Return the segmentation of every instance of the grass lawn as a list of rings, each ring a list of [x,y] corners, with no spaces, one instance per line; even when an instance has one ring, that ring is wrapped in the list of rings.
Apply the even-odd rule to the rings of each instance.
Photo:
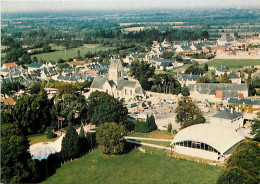
[[[83,58],[86,53],[90,52],[94,53],[95,51],[104,50],[113,49],[113,47],[97,47],[93,48],[75,48],[68,50],[58,50],[53,52],[47,53],[38,54],[30,56],[33,58],[33,57],[37,57],[39,61],[40,60],[53,61],[57,62],[60,58],[61,59],[67,60],[67,59],[76,57],[78,55],[78,51],[80,51],[81,56],[83,56]]]
[[[66,163],[56,170],[56,173],[45,181],[42,183],[89,183],[93,184],[106,183],[116,184],[129,183],[147,184],[156,183],[161,183],[165,184],[169,183],[184,184],[190,183],[211,184],[215,183],[218,175],[222,168],[218,166],[212,166],[204,163],[200,163],[169,157],[163,154],[156,153],[156,149],[151,155],[151,152],[142,153],[137,149],[134,150],[125,155],[111,156],[102,154],[99,150],[95,150],[77,160]]]
[[[161,130],[157,129],[157,130],[147,133],[145,133],[135,132],[129,135],[129,136],[138,137],[156,138],[161,139],[173,139],[175,135],[175,134],[170,133],[164,130]]]
[[[233,68],[240,68],[244,66],[259,65],[260,65],[260,59],[217,59],[207,62],[208,66],[211,67],[218,67],[223,66]]]
[[[56,141],[59,137],[58,137],[51,139],[47,139],[46,134],[38,134],[34,135],[28,136],[29,142],[30,140],[30,145],[37,143],[44,142],[52,142]]]

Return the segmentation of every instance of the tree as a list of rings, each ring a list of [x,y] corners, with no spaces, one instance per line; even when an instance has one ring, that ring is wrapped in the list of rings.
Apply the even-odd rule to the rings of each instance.
[[[1,182],[6,183],[27,183],[36,181],[35,165],[28,150],[29,150],[29,142],[27,138],[23,136],[21,132],[15,124],[5,124],[1,126]]]
[[[62,141],[62,146],[61,150],[62,156],[65,161],[71,159],[77,158],[79,154],[79,142],[78,135],[74,127],[68,126],[66,129],[66,133]]]
[[[59,99],[61,99],[64,94],[75,94],[77,90],[77,86],[75,84],[71,83],[62,83],[62,84],[58,86],[55,99],[56,103]]]
[[[168,123],[167,131],[171,133],[172,131],[172,123]]]
[[[208,64],[205,64],[203,68],[204,72],[207,72],[208,70]]]
[[[189,96],[190,95],[189,88],[185,85],[184,85],[181,90],[181,94],[184,96]]]
[[[143,74],[147,79],[153,76],[154,75],[155,67],[151,66],[151,64],[147,62],[143,61],[140,62],[139,60],[134,60],[131,64],[130,68],[130,72],[132,76],[138,80],[140,80],[141,74]]]
[[[98,127],[97,134],[97,140],[99,147],[102,151],[103,153],[108,154],[119,154],[124,152],[125,146],[125,142],[123,136],[127,134],[127,130],[126,129],[123,125],[119,125],[116,123],[106,123]]]
[[[199,75],[204,73],[204,71],[202,67],[199,67],[199,64],[196,62],[194,63],[188,67],[185,71],[186,75],[187,74]]]
[[[172,59],[173,55],[174,57],[174,52],[170,51],[171,52],[166,51],[162,53],[164,54],[161,55],[162,58],[167,59]]]
[[[199,78],[198,78],[196,82],[197,83],[211,83],[211,81],[207,76],[203,76]]]
[[[149,89],[149,85],[148,78],[142,74],[141,75],[139,80],[141,87],[142,85],[142,88],[146,90]]]
[[[209,39],[209,35],[208,31],[203,31],[201,34],[201,39]]]
[[[228,76],[226,72],[221,76],[220,82],[223,83],[231,83],[231,80]]]
[[[46,91],[42,90],[39,94],[35,95],[23,95],[19,97],[15,104],[13,112],[14,114],[14,118],[15,122],[23,132],[25,135],[30,134],[36,133],[40,133],[44,131],[46,127],[50,126],[50,125],[52,121],[52,117],[50,113],[50,110],[52,106],[52,104],[49,100]]]
[[[251,134],[255,135],[254,137],[254,141],[255,140],[259,142],[260,142],[260,111],[259,113],[258,111],[257,115],[258,115],[256,120],[255,118],[253,125],[252,124],[252,129]]]
[[[260,182],[260,175],[259,171],[260,159],[260,146],[258,142],[252,141],[248,140],[250,141],[245,141],[240,143],[233,152],[232,154],[227,161],[223,170],[219,176],[217,182],[218,184],[227,183],[234,184],[238,183],[255,184]]]
[[[190,97],[181,97],[181,98],[178,103],[178,107],[176,109],[176,122],[181,124],[181,128],[185,128],[192,125],[197,124],[203,123],[205,122],[205,118],[203,116],[201,111],[195,104]]]
[[[79,152],[81,155],[86,153],[89,147],[87,144],[87,140],[85,134],[83,126],[81,125],[79,136]]]
[[[16,91],[17,93],[20,89],[24,89],[24,86],[22,85],[18,82],[9,82],[5,83],[2,83],[1,86],[1,93],[5,95],[9,95],[10,96],[12,92],[12,91]]]
[[[48,45],[44,45],[43,48],[43,52],[46,53],[51,52],[51,47]]]
[[[112,96],[104,92],[94,91],[96,92],[92,92],[87,100],[87,113],[86,115],[88,122],[98,125],[104,124],[106,122],[110,122],[123,123],[128,129],[128,125],[127,116],[128,112],[127,108],[123,105],[122,101],[120,101],[116,99]]]
[[[33,95],[34,94],[38,94],[42,89],[43,91],[43,88],[41,84],[41,82],[36,82],[38,83],[35,83],[30,86],[29,93]]]
[[[22,65],[26,64],[30,64],[32,61],[29,55],[27,54],[23,54],[21,58],[21,60],[20,64],[24,64]]]
[[[47,139],[51,139],[56,137],[57,135],[49,128],[47,128],[46,135]]]

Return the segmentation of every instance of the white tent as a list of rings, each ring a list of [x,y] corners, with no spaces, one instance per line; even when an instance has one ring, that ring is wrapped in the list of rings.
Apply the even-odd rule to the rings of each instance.
[[[174,138],[171,145],[174,145],[174,150],[179,153],[193,156],[213,160],[217,160],[221,157],[228,157],[232,152],[237,144],[245,138],[233,129],[223,126],[218,126],[206,123],[204,124],[199,124],[188,127],[180,131]]]

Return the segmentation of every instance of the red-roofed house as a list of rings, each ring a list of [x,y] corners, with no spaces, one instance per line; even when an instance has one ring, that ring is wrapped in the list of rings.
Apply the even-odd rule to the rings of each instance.
[[[12,63],[3,63],[5,64],[1,67],[4,69],[5,68],[9,68],[7,69],[15,67],[18,65],[14,62],[10,62]]]

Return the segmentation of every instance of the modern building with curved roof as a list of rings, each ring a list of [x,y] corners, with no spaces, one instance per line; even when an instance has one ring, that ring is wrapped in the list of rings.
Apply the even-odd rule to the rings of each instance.
[[[225,126],[217,126],[213,124],[206,123],[202,124],[193,125],[184,129],[180,130],[174,138],[171,145],[174,145],[174,151],[181,154],[188,155],[195,157],[218,161],[219,160],[223,160],[231,155],[237,144],[243,140],[244,140],[244,137],[238,133],[236,131]]]

